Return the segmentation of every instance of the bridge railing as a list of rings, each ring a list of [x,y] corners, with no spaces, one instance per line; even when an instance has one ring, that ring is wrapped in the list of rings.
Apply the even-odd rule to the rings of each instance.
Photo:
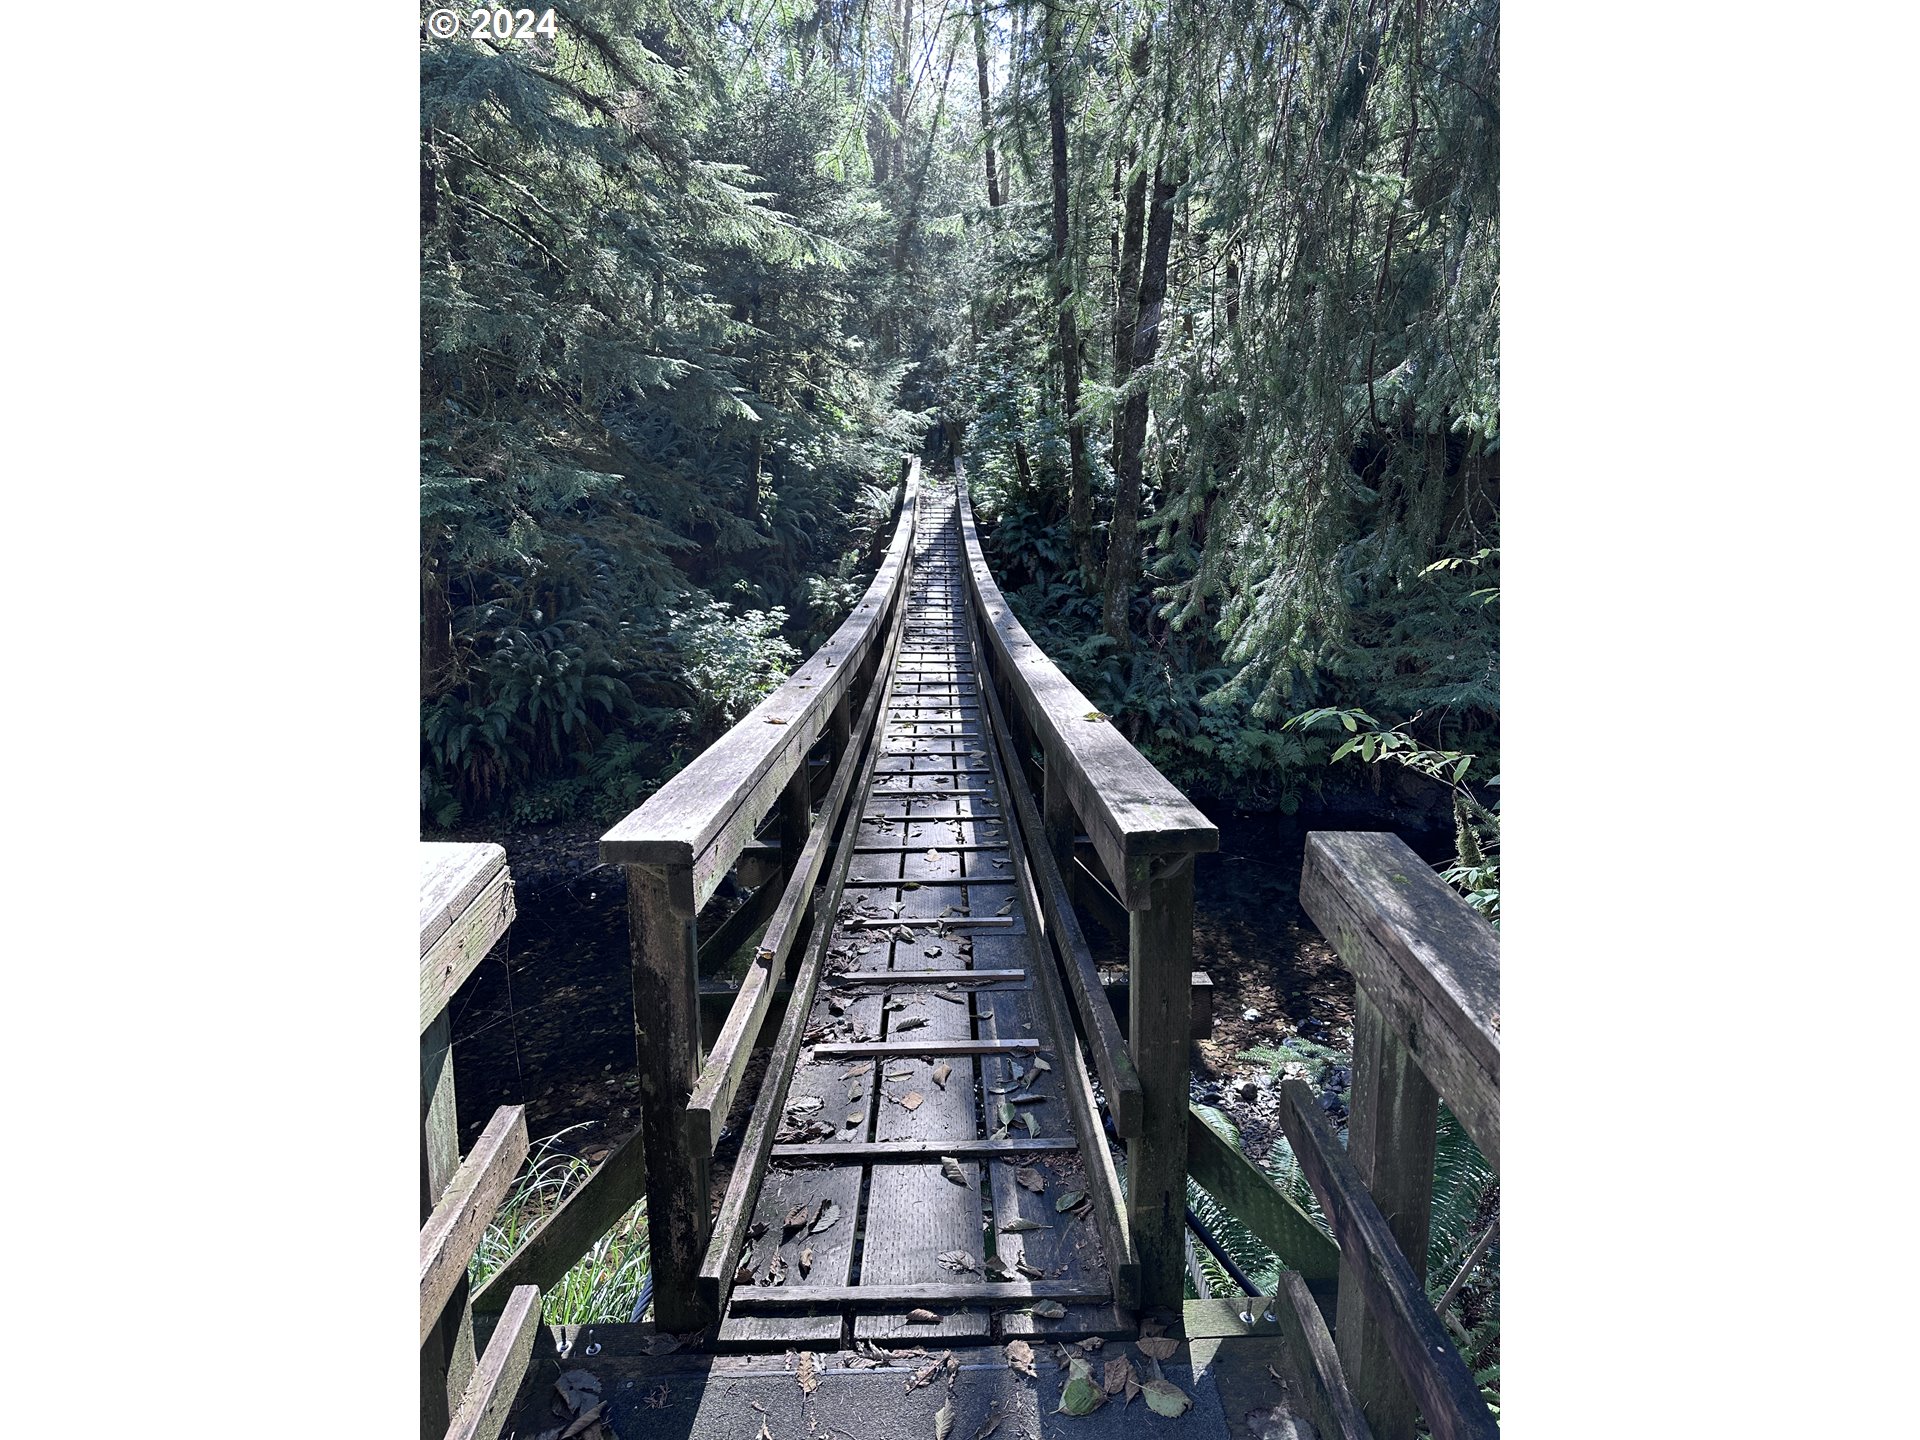
[[[502,1293],[504,1311],[482,1353],[476,1352],[473,1309],[468,1296],[468,1265],[493,1214],[525,1160],[528,1146],[523,1107],[499,1107],[464,1159],[459,1152],[448,1001],[505,932],[514,915],[513,888],[502,847],[491,844],[423,844],[420,893],[421,1203],[419,1314],[422,1440],[490,1440],[498,1434],[527,1366],[540,1309],[540,1290],[530,1285]]]
[[[1140,1276],[1141,1303],[1178,1306],[1183,1295],[1192,995],[1193,857],[1218,849],[1218,829],[1113,726],[1033,641],[1013,614],[983,555],[963,483],[958,514],[969,594],[1003,746],[1029,780],[1026,754],[1039,755],[1041,805],[1015,788],[1048,934],[1058,951],[1118,1131],[1127,1144],[1127,1225]],[[1129,1034],[1124,1044],[1073,910],[1066,878],[1074,874],[1076,837],[1084,832],[1126,917],[1129,951]]]
[[[701,1280],[713,1266],[712,1153],[789,960],[806,941],[811,922],[810,900],[857,768],[856,712],[868,727],[875,680],[901,607],[920,496],[919,461],[907,467],[900,516],[870,587],[833,636],[760,704],[600,840],[601,859],[626,871],[642,1124],[526,1242],[474,1299],[480,1309],[498,1308],[516,1284],[552,1284],[644,1194],[647,1199],[656,1324],[677,1334],[702,1328],[716,1317],[718,1286]],[[737,948],[764,919],[768,925],[710,1052],[703,1043],[699,973],[701,954]],[[731,870],[765,876],[770,858],[755,836],[771,815],[775,820],[778,871],[702,945],[698,916]],[[826,792],[818,815],[813,802],[822,784]]]
[[[1438,1104],[1443,1099],[1495,1171],[1499,1164],[1499,949],[1497,933],[1396,836],[1382,833],[1315,832],[1309,835],[1301,887],[1301,903],[1357,982],[1354,1054],[1347,1145],[1334,1139],[1308,1086],[1296,1079],[1282,1084],[1282,1126],[1333,1227],[1340,1253],[1335,1335],[1340,1363],[1377,1440],[1412,1440],[1417,1411],[1436,1440],[1497,1436],[1498,1428],[1423,1290],[1433,1185]]]

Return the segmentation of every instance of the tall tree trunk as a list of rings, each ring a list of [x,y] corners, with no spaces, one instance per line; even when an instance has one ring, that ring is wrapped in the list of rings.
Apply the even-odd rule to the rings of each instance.
[[[999,184],[993,140],[992,110],[983,8],[977,6],[974,15],[974,36],[982,135],[984,141],[985,173],[990,208],[998,210],[1005,200]],[[1017,477],[1023,496],[1031,500],[1034,495],[1031,465],[1023,442],[1017,434],[1012,439],[1013,459]],[[1002,292],[995,299],[992,310],[992,325],[997,334],[1005,329],[1008,309],[1006,297]]]
[[[1143,453],[1149,406],[1148,387],[1143,386],[1127,398],[1122,409],[1114,511],[1109,537],[1103,613],[1104,629],[1123,652],[1131,648],[1129,613],[1139,560],[1138,526],[1141,503]],[[1174,217],[1172,200],[1179,183],[1156,166],[1138,299],[1137,322],[1131,345],[1131,369],[1140,370],[1151,364],[1158,350]]]
[[[1139,281],[1147,176],[1143,168],[1126,189],[1119,261],[1116,272],[1116,295],[1113,334],[1113,387],[1117,390],[1124,385],[1131,371],[1135,324],[1135,295]],[[1117,474],[1122,446],[1123,411],[1117,410],[1113,418],[1112,463]],[[1137,152],[1130,150],[1128,165],[1137,161]]]
[[[977,7],[974,14],[974,34],[981,127],[984,144],[986,182],[990,208],[997,209],[1002,204],[993,143],[991,98],[989,86],[989,70],[983,10]]]
[[[1074,314],[1069,252],[1069,180],[1063,64],[1059,51],[1062,23],[1049,0],[1043,42],[1047,78],[1049,126],[1051,139],[1052,247],[1058,340],[1063,376],[1063,401],[1069,441],[1069,526],[1077,564],[1088,582],[1097,574],[1097,560],[1092,537],[1091,495],[1084,420],[1079,416],[1081,373],[1080,339]]]
[[[898,43],[894,53],[894,69],[889,110],[894,126],[890,144],[889,170],[898,178],[903,168],[904,124],[909,94],[914,0],[902,0],[902,19]]]

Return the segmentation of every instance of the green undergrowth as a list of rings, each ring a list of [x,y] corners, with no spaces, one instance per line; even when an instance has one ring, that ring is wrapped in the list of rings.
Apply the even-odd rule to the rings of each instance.
[[[1498,1213],[1498,1177],[1444,1104],[1440,1108],[1426,1277],[1427,1298],[1437,1307],[1462,1270],[1474,1246]],[[1497,1235],[1449,1302],[1441,1318],[1497,1417],[1499,1410],[1499,1243]],[[1194,1212],[1262,1295],[1276,1294],[1283,1265],[1278,1256],[1190,1178],[1187,1193]],[[1256,1047],[1240,1057],[1267,1067],[1275,1081],[1296,1076],[1339,1099],[1338,1114],[1344,1117],[1351,1089],[1325,1083],[1351,1074],[1351,1054],[1295,1037],[1276,1047]],[[1286,1137],[1276,1136],[1272,1152],[1255,1166],[1331,1237],[1329,1225]],[[1213,1256],[1200,1247],[1196,1256],[1214,1294],[1238,1295],[1238,1286]],[[1240,1132],[1227,1113],[1212,1107],[1197,1107],[1207,1123],[1237,1148],[1243,1147]],[[1335,1126],[1345,1141],[1344,1120]]]
[[[546,1289],[542,1301],[542,1320],[549,1324],[581,1324],[629,1321],[651,1263],[644,1198],[616,1223],[556,1284]],[[535,1141],[519,1179],[489,1224],[469,1266],[470,1283],[476,1289],[499,1271],[526,1237],[586,1181],[594,1166],[563,1148],[564,1139],[580,1126]]]

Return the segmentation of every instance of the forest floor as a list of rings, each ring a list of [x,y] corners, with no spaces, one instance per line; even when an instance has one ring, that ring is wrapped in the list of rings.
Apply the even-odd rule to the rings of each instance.
[[[476,827],[445,838],[494,841],[506,847],[518,910],[506,943],[476,971],[451,1004],[459,1119],[463,1142],[474,1136],[498,1104],[524,1103],[531,1137],[567,1132],[557,1147],[593,1162],[639,1124],[623,875],[597,861],[598,823],[581,822],[504,832]],[[1242,1057],[1253,1047],[1276,1048],[1294,1036],[1340,1052],[1351,1048],[1353,982],[1299,906],[1298,889],[1306,833],[1311,827],[1385,828],[1380,818],[1235,815],[1225,806],[1205,806],[1221,828],[1221,850],[1198,860],[1194,918],[1195,968],[1208,972],[1214,987],[1214,1034],[1193,1047],[1193,1098],[1223,1110],[1240,1129],[1245,1153],[1263,1161],[1278,1135],[1278,1093],[1272,1065]],[[1401,832],[1429,860],[1446,853],[1449,837],[1408,831]],[[1114,944],[1089,927],[1097,948],[1115,953]]]

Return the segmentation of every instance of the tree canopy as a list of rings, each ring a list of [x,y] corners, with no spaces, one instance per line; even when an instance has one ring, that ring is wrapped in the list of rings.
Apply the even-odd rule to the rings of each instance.
[[[843,615],[859,589],[907,451],[964,458],[996,570],[1035,637],[1177,782],[1252,804],[1293,805],[1328,774],[1343,708],[1383,736],[1361,759],[1418,757],[1479,808],[1497,771],[1499,11],[1493,0],[1236,0],[1084,6],[1047,1],[584,0],[562,9],[552,38],[423,41],[421,110],[423,809],[428,822],[624,811],[729,722]]]

